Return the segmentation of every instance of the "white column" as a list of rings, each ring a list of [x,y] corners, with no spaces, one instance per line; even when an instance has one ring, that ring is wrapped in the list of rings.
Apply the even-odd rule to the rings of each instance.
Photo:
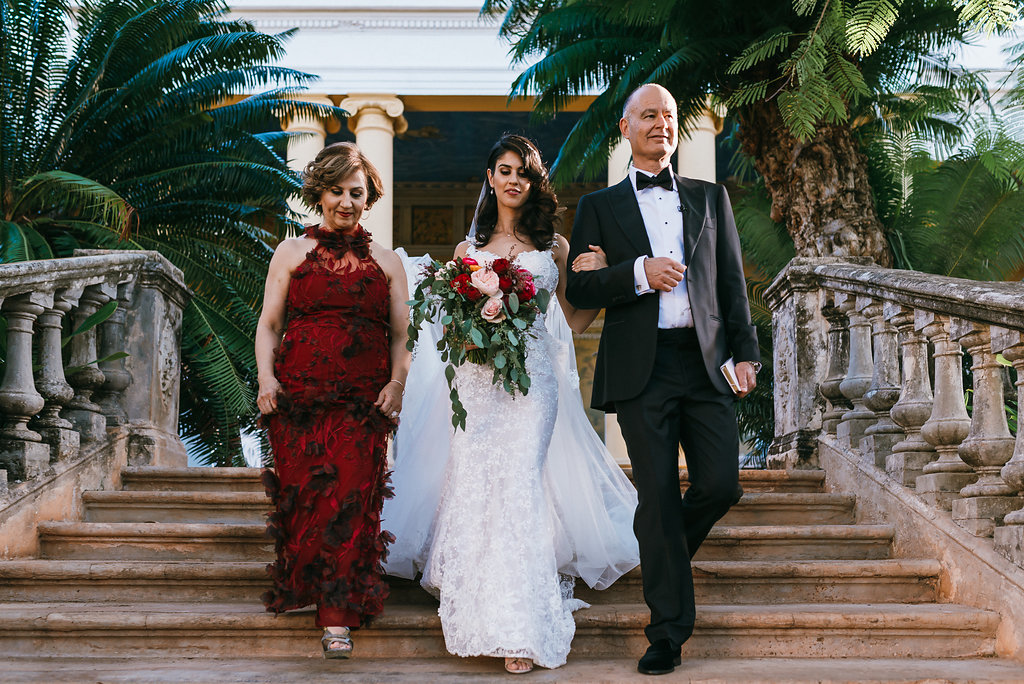
[[[715,136],[722,131],[722,117],[710,110],[706,110],[688,133],[680,132],[678,151],[678,173],[685,177],[712,182],[716,182],[716,155]]]
[[[620,137],[610,152],[608,162],[608,186],[615,185],[627,176],[628,168],[632,158],[632,154],[629,142]]]
[[[357,145],[379,172],[384,186],[384,196],[364,216],[362,224],[373,236],[378,243],[390,249],[393,245],[394,182],[393,141],[394,135],[403,133],[409,127],[403,116],[404,104],[397,96],[385,94],[372,95],[353,95],[344,99],[339,105],[349,113],[348,125],[350,130],[355,133]]]
[[[677,172],[684,177],[713,182],[717,182],[716,173],[716,148],[715,141],[716,135],[722,131],[722,117],[717,113],[707,108],[704,113],[693,125],[689,132],[680,132],[678,144]],[[680,466],[685,468],[685,455],[680,448]]]
[[[328,130],[333,127],[336,132],[337,121],[333,119],[329,123],[317,117],[299,115],[291,118],[283,122],[282,127],[285,132],[300,134],[288,138],[287,157],[289,168],[298,173],[302,172],[306,165],[314,159],[324,146]],[[289,208],[302,215],[302,223],[319,223],[319,216],[305,205],[297,195],[289,201]],[[333,102],[325,95],[306,95],[302,99],[311,103],[334,106]]]
[[[615,185],[626,177],[632,154],[628,141],[620,138],[609,154],[608,167],[608,186]],[[619,465],[629,465],[629,461],[625,443],[615,414],[605,413],[605,443],[610,453]]]

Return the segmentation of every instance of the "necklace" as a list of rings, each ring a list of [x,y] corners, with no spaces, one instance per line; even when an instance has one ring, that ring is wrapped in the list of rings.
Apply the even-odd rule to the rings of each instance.
[[[370,253],[369,246],[372,239],[372,235],[358,224],[352,232],[347,232],[323,229],[320,225],[308,225],[306,229],[306,235],[315,240],[336,259],[341,260],[350,250],[361,260],[368,258]]]

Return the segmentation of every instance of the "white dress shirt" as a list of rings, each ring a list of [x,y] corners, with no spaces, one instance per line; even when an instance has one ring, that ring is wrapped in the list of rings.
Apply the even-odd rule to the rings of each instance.
[[[685,257],[683,237],[683,216],[674,174],[672,178],[673,187],[670,191],[656,185],[637,191],[636,184],[637,168],[631,164],[628,171],[629,178],[636,196],[654,257],[669,257],[685,265]],[[693,327],[693,321],[685,278],[669,292],[659,291],[659,328],[670,328]],[[634,276],[637,295],[643,295],[657,291],[649,286],[644,267],[645,255],[637,258],[634,264]]]

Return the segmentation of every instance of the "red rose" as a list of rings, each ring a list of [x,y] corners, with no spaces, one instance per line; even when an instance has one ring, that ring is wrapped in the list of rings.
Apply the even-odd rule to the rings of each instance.
[[[536,293],[536,289],[531,279],[521,282],[521,287],[518,295],[520,302],[526,302],[532,299]]]
[[[477,290],[472,285],[470,277],[468,274],[463,273],[456,276],[451,282],[451,286],[459,293],[465,295],[469,295],[470,292]]]
[[[470,287],[467,291],[461,293],[465,295],[471,302],[477,302],[485,295],[474,287]]]
[[[500,289],[504,292],[510,292],[512,288],[513,284],[511,279],[506,276],[499,276],[499,285]]]
[[[504,258],[499,258],[493,261],[491,269],[500,276],[508,272],[508,271],[511,266],[510,262]]]
[[[467,257],[463,257],[462,259],[462,263],[467,266],[479,265],[477,261],[475,259]]]

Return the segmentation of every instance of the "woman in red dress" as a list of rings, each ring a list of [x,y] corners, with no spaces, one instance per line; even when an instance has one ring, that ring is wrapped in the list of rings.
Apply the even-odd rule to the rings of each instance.
[[[264,417],[274,455],[275,469],[264,471],[264,481],[276,509],[269,515],[268,532],[276,541],[277,561],[271,568],[273,588],[262,597],[268,611],[278,612],[315,604],[325,658],[349,657],[353,648],[349,632],[380,612],[389,589],[382,579],[382,564],[391,535],[381,529],[380,512],[384,497],[390,496],[386,466],[387,436],[396,426],[411,355],[406,348],[408,319],[406,275],[399,256],[375,242],[359,224],[362,213],[381,197],[382,185],[378,172],[353,143],[338,143],[324,148],[304,171],[303,199],[323,217],[320,225],[307,227],[305,235],[280,242],[270,263],[255,348],[259,380],[258,406]]]

